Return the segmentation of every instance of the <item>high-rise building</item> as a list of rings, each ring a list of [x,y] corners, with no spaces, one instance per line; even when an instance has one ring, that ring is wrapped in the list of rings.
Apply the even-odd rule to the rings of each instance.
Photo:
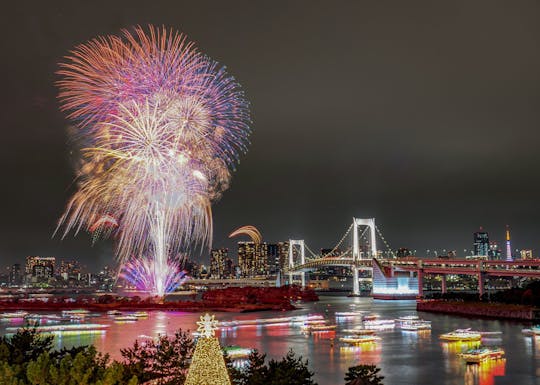
[[[479,231],[474,233],[473,236],[474,241],[473,246],[473,252],[475,256],[488,256],[489,248],[489,237],[487,232],[483,231],[481,226]]]
[[[285,241],[287,242],[278,242],[277,246],[278,248],[278,252],[277,261],[279,268],[280,271],[282,271],[288,266],[289,262],[289,242]]]
[[[520,251],[521,258],[522,260],[533,259],[533,250],[531,249],[524,249]]]
[[[506,259],[507,261],[511,261],[513,260],[511,248],[510,235],[509,225],[506,225]]]
[[[21,265],[17,263],[11,266],[9,274],[9,285],[12,286],[17,286],[22,284],[22,278]]]
[[[79,262],[74,260],[62,260],[58,269],[58,275],[62,276],[63,280],[67,280],[71,278],[78,279],[80,278],[82,270]]]
[[[228,257],[228,248],[221,248],[219,249],[212,249],[211,251],[210,270],[210,274],[212,278],[226,278],[226,264]]]
[[[489,247],[488,258],[491,260],[500,260],[501,258],[501,251],[499,248],[498,244],[495,242],[490,242]]]
[[[41,282],[46,281],[54,277],[56,258],[54,257],[50,257],[28,256],[26,259],[25,272],[27,279],[33,282]]]
[[[268,260],[268,243],[261,243],[257,244],[254,242],[238,242],[238,264],[240,268],[242,277],[260,277],[269,275]]]

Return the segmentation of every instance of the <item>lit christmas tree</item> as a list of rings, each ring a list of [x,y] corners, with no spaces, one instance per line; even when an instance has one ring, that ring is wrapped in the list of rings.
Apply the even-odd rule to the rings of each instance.
[[[204,314],[197,323],[200,336],[197,342],[195,350],[185,383],[185,385],[231,385],[231,383],[219,341],[215,336],[215,330],[217,329],[218,321],[214,319],[214,315]]]

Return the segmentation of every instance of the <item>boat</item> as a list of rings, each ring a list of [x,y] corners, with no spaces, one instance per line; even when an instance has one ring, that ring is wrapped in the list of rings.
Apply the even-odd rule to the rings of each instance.
[[[356,311],[352,312],[335,312],[335,316],[338,317],[348,317],[363,316],[362,312]]]
[[[496,348],[480,347],[482,348],[471,349],[460,355],[468,364],[478,364],[484,361],[489,360],[495,360],[504,358],[505,354],[504,350],[500,348]]]
[[[86,315],[90,313],[90,311],[89,310],[81,309],[74,309],[72,310],[64,310],[62,311],[62,315]]]
[[[502,335],[502,331],[479,331],[471,330],[471,328],[468,328],[464,329],[458,329],[455,331],[462,332],[477,333],[481,335],[483,339],[484,338],[500,338]],[[540,333],[540,328],[539,331]]]
[[[123,314],[122,313],[122,312],[118,310],[108,310],[106,314],[111,316],[115,316]]]
[[[395,327],[395,321],[392,319],[384,319],[380,320],[368,320],[364,321],[364,326],[368,328],[383,329],[390,329]]]
[[[117,316],[114,318],[115,322],[120,323],[129,322],[133,322],[138,321],[138,317],[136,317],[132,315],[120,315],[122,316]]]
[[[344,333],[359,335],[375,335],[377,331],[373,329],[346,329],[342,331],[346,332]]]
[[[454,331],[440,335],[440,339],[444,341],[479,341],[482,337],[480,333],[468,331],[464,329],[459,329]]]
[[[313,325],[303,325],[302,329],[309,332],[324,332],[333,330],[338,326],[336,325],[319,324],[315,324]]]
[[[247,359],[252,352],[254,350],[250,348],[243,348],[239,346],[235,345],[230,345],[232,346],[228,346],[223,349],[227,354],[230,359]]]
[[[16,312],[8,312],[0,314],[0,318],[3,319],[9,319],[24,318],[27,314],[28,316],[28,312],[24,311],[18,311]]]
[[[428,321],[417,319],[416,320],[402,321],[399,324],[399,326],[402,330],[407,331],[431,330],[431,321]]]
[[[380,337],[373,335],[350,335],[339,338],[339,341],[344,342],[350,345],[357,345],[365,343],[374,343],[380,341],[381,339]]]
[[[366,315],[363,315],[362,318],[363,321],[372,321],[377,319],[378,317],[379,319],[379,315],[375,314],[370,314]]]
[[[63,324],[61,325],[54,325],[36,326],[35,329],[38,333],[43,334],[60,334],[64,335],[69,334],[73,335],[88,334],[101,333],[105,331],[110,326],[105,324]],[[15,327],[10,327],[6,329],[7,334],[15,334],[21,328]]]
[[[131,314],[129,314],[137,318],[146,318],[148,317],[148,313],[145,311],[138,311]]]

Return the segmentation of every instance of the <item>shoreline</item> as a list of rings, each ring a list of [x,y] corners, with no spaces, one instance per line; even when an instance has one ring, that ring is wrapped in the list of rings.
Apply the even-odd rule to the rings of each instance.
[[[418,300],[416,308],[419,311],[457,315],[461,316],[503,319],[531,322],[540,319],[540,311],[532,306],[528,305],[515,305],[495,303],[475,302],[468,302],[448,300]]]

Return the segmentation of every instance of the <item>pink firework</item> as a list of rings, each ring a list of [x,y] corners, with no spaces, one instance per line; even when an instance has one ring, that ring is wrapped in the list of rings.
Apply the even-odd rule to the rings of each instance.
[[[211,205],[229,185],[231,173],[248,143],[250,117],[248,104],[237,82],[211,59],[201,53],[182,34],[149,26],[147,33],[138,26],[133,34],[125,30],[122,36],[110,36],[98,38],[76,47],[60,66],[59,97],[63,107],[78,129],[76,135],[80,143],[84,143],[80,165],[77,170],[78,187],[59,222],[59,226],[64,226],[64,237],[71,230],[84,229],[98,235],[113,235],[116,240],[116,254],[122,264],[133,257],[152,260],[156,294],[164,294],[170,257],[199,244],[211,245],[212,219]]]

